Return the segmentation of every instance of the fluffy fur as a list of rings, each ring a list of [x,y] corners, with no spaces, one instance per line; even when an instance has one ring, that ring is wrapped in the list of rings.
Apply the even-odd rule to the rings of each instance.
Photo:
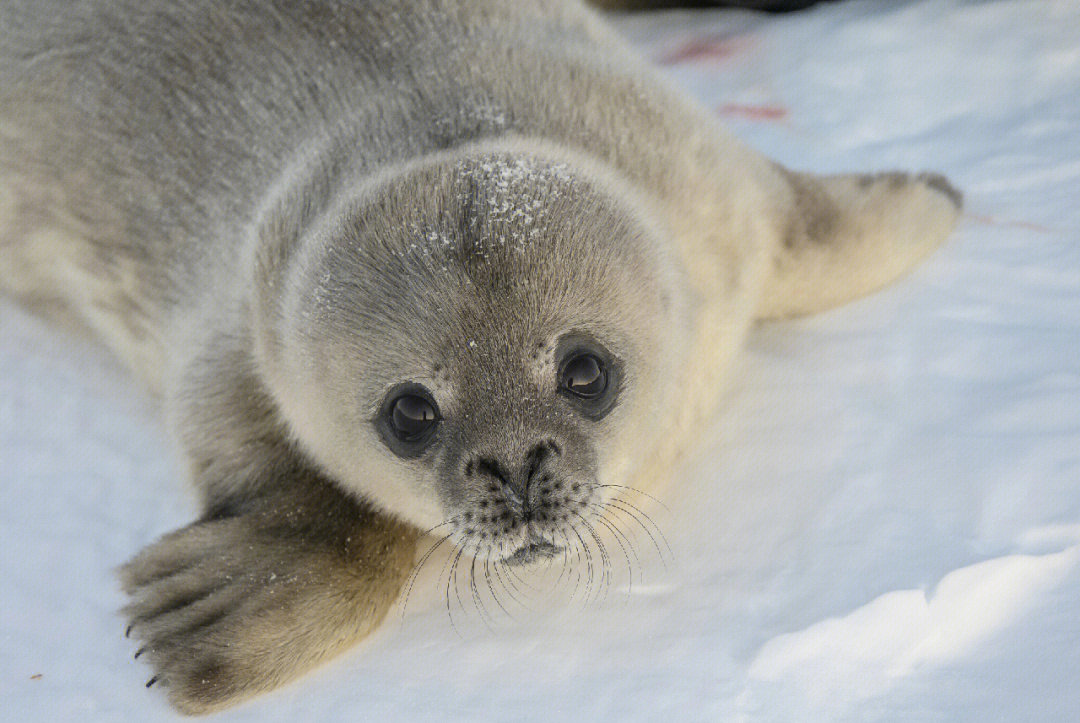
[[[216,710],[287,681],[358,640],[379,623],[412,567],[419,530],[445,524],[467,553],[501,560],[536,539],[557,542],[619,483],[639,486],[668,474],[685,435],[716,403],[729,359],[754,319],[808,314],[872,291],[901,275],[942,240],[956,219],[960,196],[938,175],[817,176],[785,170],[726,135],[706,112],[659,77],[589,9],[575,0],[309,0],[297,2],[182,0],[2,0],[0,15],[0,290],[44,311],[90,328],[159,393],[205,511],[199,520],[151,545],[122,569],[130,631],[175,705],[188,714]],[[584,336],[603,346],[620,368],[618,404],[604,419],[588,419],[555,393],[556,367],[566,344]],[[422,457],[402,460],[381,443],[372,421],[389,389],[403,380],[430,389],[444,415],[436,445]],[[495,479],[525,478],[526,502],[548,512],[524,519]]]

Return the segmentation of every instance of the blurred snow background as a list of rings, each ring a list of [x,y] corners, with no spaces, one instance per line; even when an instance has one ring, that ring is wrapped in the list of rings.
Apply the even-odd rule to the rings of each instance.
[[[227,714],[220,720],[768,720],[1080,721],[1080,2],[842,2],[779,18],[724,10],[616,17],[617,25],[746,141],[789,166],[819,171],[933,169],[946,173],[967,195],[967,212],[956,235],[913,275],[880,294],[814,319],[763,326],[753,334],[721,416],[695,459],[659,505],[645,506],[669,539],[676,562],[666,570],[642,536],[640,578],[628,590],[621,578],[599,603],[573,602],[502,621],[492,633],[466,602],[451,627],[436,580],[421,578],[404,615],[396,610],[371,641],[302,681]],[[110,571],[155,537],[190,520],[195,512],[153,404],[99,346],[64,334],[0,300],[0,720],[172,720],[161,693],[143,689],[148,667],[133,661],[117,610],[124,603]]]

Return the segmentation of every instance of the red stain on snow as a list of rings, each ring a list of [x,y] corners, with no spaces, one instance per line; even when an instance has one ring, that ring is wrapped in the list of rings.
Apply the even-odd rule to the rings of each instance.
[[[751,47],[752,43],[748,38],[741,36],[709,36],[690,40],[657,58],[657,62],[663,65],[670,65],[694,62],[715,61],[721,61],[743,52]]]
[[[729,103],[717,107],[716,111],[719,115],[742,118],[757,121],[780,121],[786,119],[789,114],[788,109],[782,106],[758,105],[748,105]]]
[[[1019,228],[1040,233],[1054,233],[1055,229],[1036,223],[1019,220],[1004,219],[990,215],[982,215],[965,212],[964,217],[968,218],[977,223],[986,225]]]

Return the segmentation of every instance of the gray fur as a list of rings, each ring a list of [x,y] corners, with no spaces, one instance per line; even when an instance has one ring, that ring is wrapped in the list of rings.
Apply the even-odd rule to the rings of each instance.
[[[133,634],[177,708],[190,713],[213,711],[285,682],[363,637],[385,614],[410,570],[419,528],[445,525],[468,554],[524,563],[569,540],[575,519],[611,497],[609,485],[662,476],[685,451],[680,442],[716,402],[728,360],[755,317],[801,314],[864,294],[895,278],[941,240],[954,220],[959,196],[940,176],[819,177],[785,171],[723,133],[706,112],[661,79],[575,0],[281,0],[1,0],[0,28],[0,290],[90,327],[160,395],[204,507],[202,519],[150,546],[121,570]],[[608,416],[592,420],[555,393],[560,341],[581,337],[602,345],[620,369],[618,399]],[[403,381],[421,383],[435,395],[444,418],[433,446],[417,459],[399,459],[381,443],[372,422],[389,389]]]

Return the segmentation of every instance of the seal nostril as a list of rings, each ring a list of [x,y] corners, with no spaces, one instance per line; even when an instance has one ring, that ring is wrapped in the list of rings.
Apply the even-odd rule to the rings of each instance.
[[[520,513],[524,508],[525,504],[522,493],[511,483],[510,478],[497,461],[489,458],[476,459],[475,468],[477,472],[493,478],[500,484],[493,484],[488,487],[489,492],[496,493],[501,490],[508,506],[516,512]],[[480,506],[487,506],[482,502]]]
[[[476,461],[475,467],[477,472],[487,475],[502,483],[504,486],[509,484],[508,477],[497,461],[491,459],[483,458]],[[491,489],[496,489],[493,485]]]
[[[545,459],[550,453],[549,443],[542,443],[535,446],[526,456],[527,467],[526,482],[531,482],[539,470]]]

